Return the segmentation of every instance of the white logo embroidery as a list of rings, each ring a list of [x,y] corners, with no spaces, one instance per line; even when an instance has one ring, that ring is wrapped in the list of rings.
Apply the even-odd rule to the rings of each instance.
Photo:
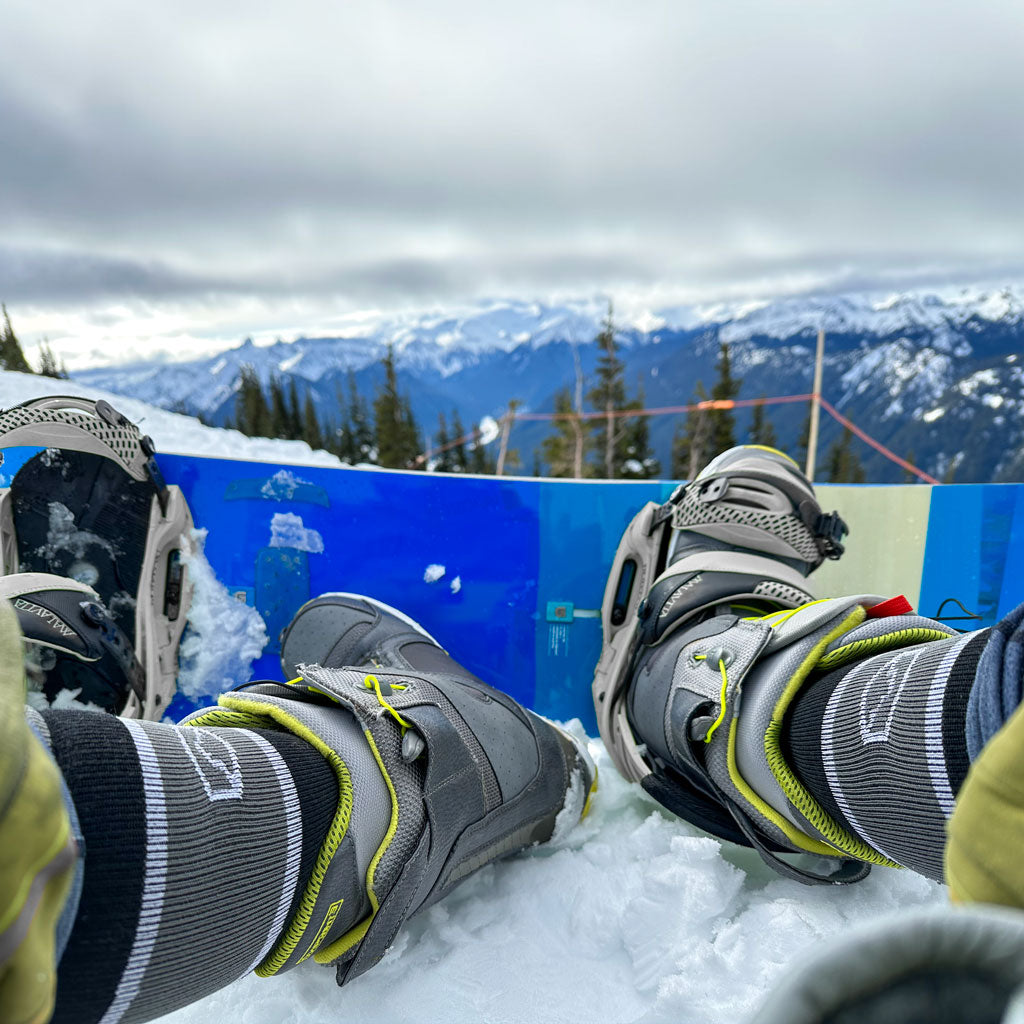
[[[175,731],[192,763],[210,801],[234,799],[242,799],[243,793],[242,773],[236,754],[229,744],[216,734],[204,728],[181,728]]]
[[[886,742],[889,737],[896,708],[913,666],[920,654],[919,650],[914,652],[904,652],[885,662],[884,666],[872,674],[862,692],[860,700],[860,733],[863,744]]]

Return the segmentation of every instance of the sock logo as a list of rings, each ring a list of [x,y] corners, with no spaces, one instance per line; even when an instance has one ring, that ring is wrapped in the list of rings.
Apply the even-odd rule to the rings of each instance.
[[[227,742],[215,733],[201,728],[175,730],[183,747],[188,755],[210,801],[242,799],[243,795],[242,772],[235,752]]]
[[[914,652],[902,652],[891,659],[883,655],[884,664],[871,675],[862,692],[860,700],[860,734],[863,744],[884,743],[889,737],[897,705],[913,666],[920,654],[919,650]]]

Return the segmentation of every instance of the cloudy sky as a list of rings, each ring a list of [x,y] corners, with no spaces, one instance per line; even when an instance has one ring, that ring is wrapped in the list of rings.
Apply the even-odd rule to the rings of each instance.
[[[0,72],[0,296],[28,345],[46,335],[72,366],[139,353],[193,352],[240,340],[336,330],[369,311],[447,306],[490,296],[553,298],[607,294],[637,306],[737,295],[929,281],[1024,280],[1024,59],[1024,5],[1017,1],[938,4],[933,0],[517,0],[513,3],[475,0],[250,0],[244,5],[205,0],[4,0]]]

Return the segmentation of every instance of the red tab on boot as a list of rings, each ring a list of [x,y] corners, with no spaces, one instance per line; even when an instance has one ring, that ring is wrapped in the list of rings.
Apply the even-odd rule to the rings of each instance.
[[[878,618],[892,616],[897,616],[913,612],[913,608],[906,596],[900,595],[879,603],[867,610],[867,618]]]

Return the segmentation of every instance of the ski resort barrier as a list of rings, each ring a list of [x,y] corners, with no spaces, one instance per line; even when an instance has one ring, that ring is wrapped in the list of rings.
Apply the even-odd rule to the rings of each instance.
[[[671,482],[563,481],[286,466],[178,456],[159,457],[168,482],[182,486],[199,527],[209,530],[205,551],[219,579],[239,599],[255,606],[265,618],[271,643],[253,669],[261,678],[280,678],[277,634],[307,598],[331,589],[367,593],[414,616],[466,667],[545,715],[561,719],[578,717],[594,731],[589,682],[602,643],[599,609],[607,571],[622,530],[644,501],[664,502],[676,485]],[[821,596],[843,593],[906,594],[917,610],[967,629],[991,624],[1024,599],[1024,485],[921,485],[832,485],[818,488],[823,509],[837,508],[852,527],[843,559],[825,564],[812,578],[812,588]],[[180,698],[171,713],[190,707]]]

